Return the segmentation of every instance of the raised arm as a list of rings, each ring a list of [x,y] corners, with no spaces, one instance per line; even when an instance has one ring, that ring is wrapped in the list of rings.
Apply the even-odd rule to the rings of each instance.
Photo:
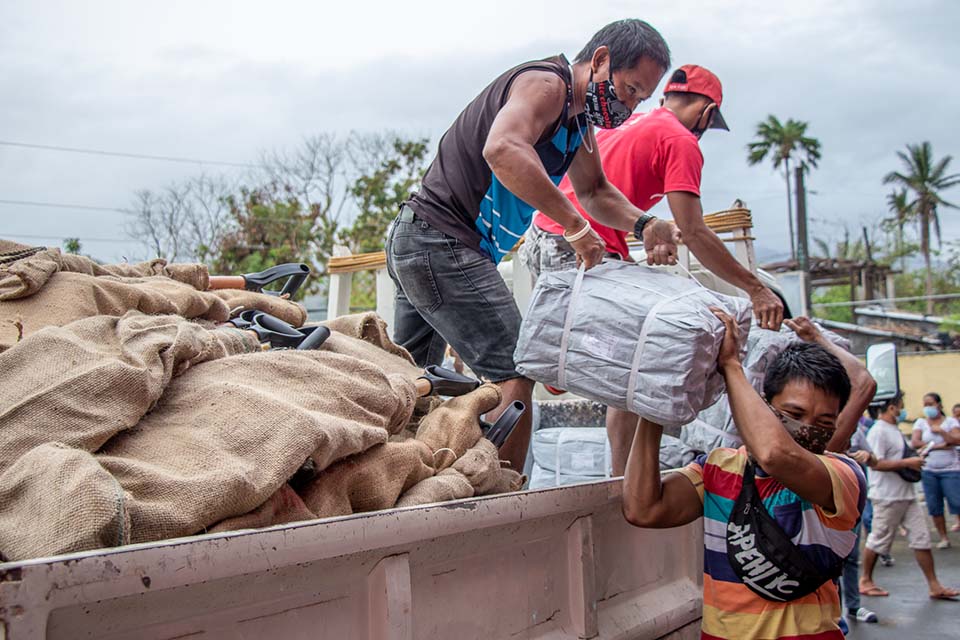
[[[536,152],[534,146],[540,138],[560,117],[567,95],[566,85],[556,74],[543,71],[527,71],[514,80],[505,105],[498,113],[492,125],[483,150],[484,157],[494,174],[509,191],[563,226],[566,235],[572,235],[582,230],[586,222],[573,205],[551,181]],[[600,262],[604,254],[604,243],[595,232],[591,231],[571,244],[579,257],[588,268]]]
[[[833,490],[829,472],[816,456],[796,443],[764,400],[747,380],[739,358],[738,337],[739,329],[731,317],[719,309],[712,310],[724,324],[726,329],[718,361],[720,370],[724,377],[734,421],[747,449],[757,461],[763,470],[803,498],[826,509],[832,509],[834,505]]]
[[[857,427],[859,420],[874,397],[877,387],[876,382],[859,360],[849,352],[825,338],[818,328],[806,316],[786,320],[786,324],[804,341],[818,344],[837,357],[843,365],[851,382],[851,393],[847,403],[842,409],[837,419],[835,433],[828,443],[826,450],[836,452],[845,452],[849,447],[849,441]]]
[[[690,249],[704,267],[722,279],[742,289],[750,296],[759,326],[766,329],[779,330],[783,317],[783,305],[779,298],[771,291],[748,269],[739,263],[736,259],[726,248],[721,240],[704,222],[700,197],[693,193],[682,191],[674,191],[667,194],[667,199],[675,222],[681,233],[684,244]]]
[[[702,503],[697,490],[685,475],[678,473],[670,473],[661,478],[659,457],[662,429],[660,425],[641,419],[628,458],[623,482],[622,511],[627,521],[636,526],[650,528],[671,528],[692,522],[703,515]]]

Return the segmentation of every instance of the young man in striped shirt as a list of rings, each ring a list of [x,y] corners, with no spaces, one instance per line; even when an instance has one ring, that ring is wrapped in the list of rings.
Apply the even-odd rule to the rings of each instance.
[[[841,640],[839,597],[832,577],[858,540],[855,530],[866,498],[866,482],[858,464],[845,456],[824,452],[828,444],[848,440],[875,391],[875,383],[857,359],[808,330],[809,320],[786,321],[802,336],[813,335],[815,342],[792,344],[770,365],[764,383],[764,399],[747,380],[739,359],[736,323],[724,313],[714,309],[727,328],[718,363],[726,382],[732,413],[745,445],[739,449],[720,448],[700,457],[679,472],[666,475],[661,483],[659,464],[660,426],[643,420],[636,432],[624,479],[623,509],[626,520],[639,527],[674,528],[704,517],[704,597],[702,637],[706,639],[770,639]],[[749,461],[762,506],[794,547],[817,572],[809,593],[798,598],[784,588],[776,599],[769,592],[787,583],[767,580],[768,574],[751,581],[752,571],[765,560],[760,542],[748,549],[760,560],[733,567],[744,541],[738,538],[734,505],[741,493]]]

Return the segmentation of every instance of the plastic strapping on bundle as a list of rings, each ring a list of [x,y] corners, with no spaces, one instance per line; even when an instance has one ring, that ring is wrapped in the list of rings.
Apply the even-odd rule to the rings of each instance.
[[[699,289],[692,289],[674,296],[664,298],[655,304],[644,319],[631,364],[626,395],[626,403],[628,410],[634,413],[639,413],[635,400],[635,395],[639,374],[639,370],[643,352],[649,333],[658,314],[664,306],[690,295],[700,293]]]
[[[576,312],[576,307],[586,270],[584,265],[580,265],[577,274],[571,294],[570,302],[568,306],[559,348],[558,371],[558,384],[561,389],[566,389],[566,369],[567,353],[569,345],[569,338]]]

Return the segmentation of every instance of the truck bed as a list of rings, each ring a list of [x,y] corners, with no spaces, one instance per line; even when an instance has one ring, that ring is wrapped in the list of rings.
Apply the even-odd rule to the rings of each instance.
[[[702,599],[702,523],[669,530],[642,530],[629,526],[621,516],[619,479],[553,489],[493,496],[245,531],[207,535],[0,565],[0,640],[66,639],[283,638],[457,639],[698,638]]]

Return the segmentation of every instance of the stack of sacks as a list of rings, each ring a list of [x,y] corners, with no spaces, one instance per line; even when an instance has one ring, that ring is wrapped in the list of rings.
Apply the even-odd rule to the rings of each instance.
[[[681,428],[680,438],[686,446],[695,451],[705,453],[720,447],[738,448],[742,443],[731,412],[726,393],[715,404],[704,410],[693,420]],[[742,363],[747,379],[758,392],[762,392],[763,382],[767,370],[774,360],[789,344],[800,341],[799,337],[784,324],[778,332],[760,328],[753,324],[747,339],[747,351]],[[849,341],[835,333],[820,327],[821,333],[830,341],[846,350],[850,348]]]
[[[333,350],[261,352],[254,336],[234,329],[208,330],[177,316],[146,316],[133,311],[121,318],[101,316],[39,331],[0,355],[0,505],[0,554],[14,560],[195,534],[274,524],[519,489],[523,476],[501,467],[496,455],[480,436],[478,416],[500,402],[499,391],[491,385],[445,403],[421,421],[422,438],[390,444],[388,438],[408,425],[414,412],[416,367],[408,359],[343,334],[332,335]],[[305,467],[316,475],[292,487],[287,483]],[[369,360],[345,352],[367,354]]]
[[[136,264],[101,265],[86,257],[60,253],[59,249],[32,248],[0,240],[0,352],[46,327],[59,327],[81,319],[103,315],[119,317],[132,310],[152,315],[177,315],[185,318],[221,322],[229,319],[231,310],[254,308],[266,311],[297,327],[307,319],[305,309],[298,303],[259,293],[237,290],[206,291],[209,281],[208,267],[198,264],[168,264],[162,259]]]
[[[724,331],[722,322],[708,309],[713,305],[725,310],[739,323],[743,336],[748,332],[751,312],[750,301],[709,291],[691,279],[674,276],[655,268],[615,261],[588,270],[545,272],[539,279],[522,326],[515,355],[518,371],[532,379],[637,414],[665,426],[683,426],[718,399],[724,386],[715,364]]]

